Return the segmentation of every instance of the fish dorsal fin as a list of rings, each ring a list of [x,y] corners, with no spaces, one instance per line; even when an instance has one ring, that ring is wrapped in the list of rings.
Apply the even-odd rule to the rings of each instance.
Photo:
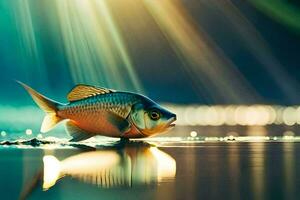
[[[98,95],[111,93],[116,91],[110,89],[99,87],[92,86],[88,85],[78,84],[80,85],[75,86],[69,93],[67,97],[69,101],[75,101],[83,99],[94,96]]]

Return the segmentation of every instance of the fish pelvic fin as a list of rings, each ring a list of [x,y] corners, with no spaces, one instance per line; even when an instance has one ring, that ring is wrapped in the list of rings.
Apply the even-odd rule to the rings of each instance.
[[[20,84],[21,84],[30,95],[35,102],[46,114],[46,115],[44,118],[41,128],[41,132],[43,133],[47,132],[56,126],[59,122],[63,120],[63,118],[62,118],[57,115],[58,107],[58,106],[63,104],[61,104],[44,96],[33,89],[27,85],[19,81],[16,81]]]
[[[72,139],[68,141],[71,142],[77,142],[82,141],[94,136],[94,135],[84,130],[83,130],[76,125],[75,123],[70,120],[68,122],[67,120],[66,126],[66,130],[68,133],[72,138]]]
[[[51,155],[48,155],[43,157],[44,170],[43,177],[43,189],[44,191],[49,189],[50,188],[55,185],[56,181],[60,178],[61,169],[60,165],[60,161],[55,157]]]

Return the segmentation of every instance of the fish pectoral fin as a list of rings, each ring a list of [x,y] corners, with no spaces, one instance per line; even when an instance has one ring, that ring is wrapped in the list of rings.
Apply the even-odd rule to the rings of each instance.
[[[87,98],[93,96],[115,92],[114,90],[105,88],[92,86],[88,85],[87,85],[80,84],[76,86],[69,92],[67,97],[69,101],[75,101]]]
[[[68,133],[72,138],[70,141],[71,142],[76,142],[80,141],[85,140],[93,136],[92,134],[84,130],[83,130],[77,126],[74,122],[70,121],[69,120],[66,124],[66,129]]]
[[[128,120],[123,118],[118,115],[114,114],[115,113],[110,112],[107,117],[108,121],[116,127],[117,127],[120,132],[122,133],[126,133],[131,127],[131,125]]]

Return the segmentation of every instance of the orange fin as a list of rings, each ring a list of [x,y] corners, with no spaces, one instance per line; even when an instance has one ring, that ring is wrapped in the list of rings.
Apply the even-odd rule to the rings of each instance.
[[[61,121],[64,120],[58,116],[57,115],[56,113],[58,109],[57,107],[61,104],[50,99],[44,96],[33,89],[27,85],[19,81],[16,81],[20,84],[25,88],[32,98],[36,103],[46,114],[46,115],[44,118],[41,128],[41,132],[44,133],[49,131]]]
[[[71,121],[68,121],[66,124],[66,129],[68,133],[72,138],[70,141],[71,142],[76,142],[88,139],[89,138],[95,136],[90,133],[84,130],[83,130],[76,125],[76,124]]]
[[[76,86],[69,92],[69,93],[67,97],[68,100],[71,101],[75,101],[83,99],[94,96],[104,94],[115,92],[115,91],[110,89],[99,87],[92,86],[80,84]]]
[[[59,122],[63,120],[63,119],[57,116],[56,113],[47,113],[45,117],[44,118],[41,128],[40,132],[45,133],[49,131],[55,127]]]

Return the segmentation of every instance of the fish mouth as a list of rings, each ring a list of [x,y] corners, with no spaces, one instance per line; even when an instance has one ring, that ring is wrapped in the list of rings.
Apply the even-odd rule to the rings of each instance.
[[[169,128],[170,127],[175,127],[176,124],[174,122],[176,121],[176,117],[176,116],[169,119],[167,124]]]

